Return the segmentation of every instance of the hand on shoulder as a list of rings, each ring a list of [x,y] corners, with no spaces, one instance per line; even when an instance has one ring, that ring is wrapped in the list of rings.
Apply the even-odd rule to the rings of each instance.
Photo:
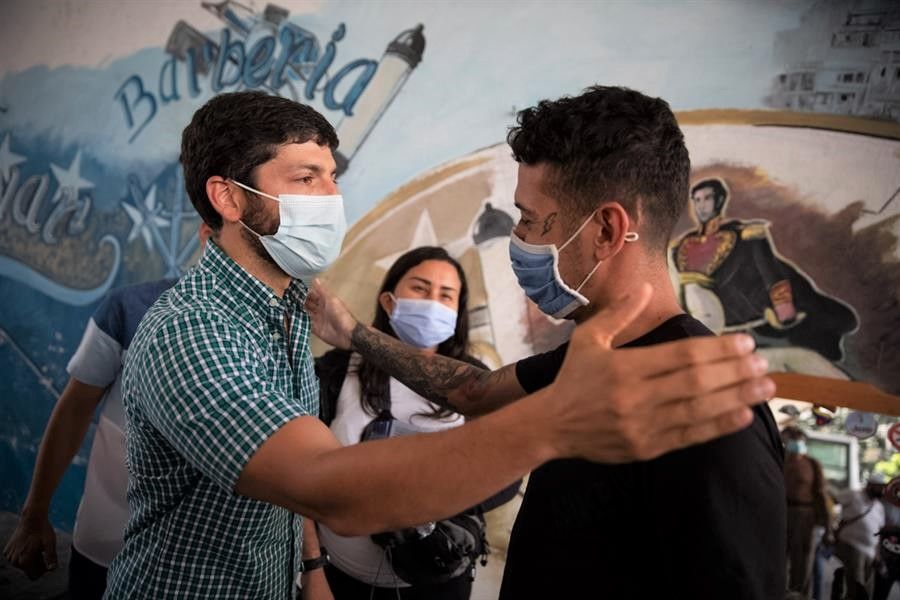
[[[719,337],[696,337],[653,346],[612,350],[612,339],[642,311],[650,298],[650,285],[644,285],[631,297],[622,297],[575,329],[561,369],[553,385],[551,410],[556,412],[562,456],[578,456],[600,462],[613,463],[651,459],[670,451],[709,440],[738,431],[752,422],[752,412],[749,407],[774,396],[775,386],[766,376],[767,361],[753,353],[753,339],[742,334]]]

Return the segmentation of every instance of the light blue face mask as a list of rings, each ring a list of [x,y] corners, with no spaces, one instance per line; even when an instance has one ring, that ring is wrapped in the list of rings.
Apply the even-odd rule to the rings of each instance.
[[[786,452],[790,453],[799,454],[807,454],[807,448],[806,444],[803,440],[791,439],[786,442],[785,447]]]
[[[589,300],[579,292],[603,261],[598,262],[582,281],[576,289],[569,287],[562,278],[559,272],[559,253],[576,238],[592,218],[592,213],[559,249],[554,244],[538,245],[526,243],[512,231],[510,235],[510,256],[513,270],[521,287],[529,299],[536,303],[541,311],[555,318],[564,318],[577,308],[589,304]],[[625,236],[625,242],[633,242],[639,239],[637,232],[628,232]]]
[[[433,348],[454,335],[457,321],[457,312],[437,301],[425,299],[418,299],[396,298],[391,294],[395,304],[389,319],[391,325],[400,340],[406,343],[421,349]]]
[[[278,202],[280,219],[278,231],[273,235],[261,235],[248,227],[241,221],[242,225],[258,237],[269,255],[287,275],[299,279],[306,279],[327,269],[338,257],[346,230],[346,223],[341,195],[317,196],[290,194],[280,194],[277,198],[236,181],[230,181],[251,192]]]

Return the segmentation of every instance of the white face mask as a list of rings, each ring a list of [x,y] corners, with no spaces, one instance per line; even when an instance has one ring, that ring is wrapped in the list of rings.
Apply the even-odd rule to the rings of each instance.
[[[300,279],[308,278],[327,269],[338,257],[347,227],[341,195],[317,196],[294,194],[280,194],[276,197],[264,193],[231,179],[235,184],[244,189],[279,203],[280,225],[275,235],[261,235],[239,220],[243,226],[256,235],[274,261],[289,276]]]

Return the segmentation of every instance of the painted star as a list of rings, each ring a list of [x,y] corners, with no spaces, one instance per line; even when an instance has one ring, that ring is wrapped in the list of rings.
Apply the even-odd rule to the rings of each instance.
[[[422,246],[441,246],[434,228],[433,222],[427,209],[423,209],[421,213],[410,242],[406,249],[381,258],[376,261],[375,265],[387,271],[398,258],[410,250]],[[472,245],[471,237],[467,235],[442,245],[451,257],[458,258]]]
[[[5,182],[11,180],[11,169],[15,166],[26,161],[25,157],[12,152],[10,149],[10,134],[7,134],[0,146],[0,181]]]
[[[401,255],[405,254],[409,250],[421,246],[433,246],[438,245],[438,240],[431,217],[427,209],[423,209],[421,213],[414,232],[410,245],[405,249],[387,256],[382,257],[375,262],[375,265],[387,271]]]
[[[59,184],[59,190],[70,189],[73,191],[73,197],[77,197],[81,189],[91,189],[95,186],[93,183],[82,178],[80,174],[81,151],[78,150],[72,162],[67,170],[64,170],[55,164],[50,165],[52,171]]]
[[[153,251],[153,240],[150,226],[167,227],[170,221],[157,215],[156,201],[156,185],[154,184],[147,191],[143,198],[139,198],[135,195],[137,191],[132,189],[132,198],[135,204],[123,202],[122,206],[133,223],[127,239],[128,243],[132,241],[140,234],[143,239],[148,251]]]

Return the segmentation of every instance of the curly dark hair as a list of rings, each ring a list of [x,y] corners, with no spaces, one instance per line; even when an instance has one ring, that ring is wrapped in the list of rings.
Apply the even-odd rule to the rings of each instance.
[[[217,95],[195,112],[190,123],[183,131],[180,160],[183,168],[186,190],[195,208],[205,223],[217,232],[222,226],[222,219],[212,206],[206,194],[206,181],[216,175],[226,178],[231,178],[256,188],[255,169],[275,156],[280,145],[313,141],[322,146],[327,145],[333,152],[338,146],[338,139],[334,129],[324,117],[311,107],[280,97],[257,91],[244,91]]]
[[[507,139],[516,161],[527,165],[546,164],[551,168],[543,190],[571,213],[569,227],[592,212],[603,202],[617,200],[634,219],[639,209],[645,220],[642,230],[643,238],[664,252],[674,227],[683,211],[688,194],[690,161],[683,135],[667,102],[623,87],[592,86],[578,96],[543,101],[518,113],[518,125],[509,129]]]
[[[374,328],[396,338],[397,336],[390,324],[390,317],[377,299],[385,292],[393,292],[400,281],[409,270],[428,260],[437,260],[447,262],[455,267],[461,283],[458,298],[458,313],[455,331],[451,337],[437,346],[438,354],[482,366],[479,362],[469,355],[468,288],[466,276],[460,264],[441,247],[423,246],[409,251],[398,258],[387,272],[376,297],[375,315],[372,322]],[[357,372],[361,388],[361,402],[363,409],[370,414],[377,415],[390,408],[389,374],[363,359],[359,364]],[[439,408],[429,415],[435,418],[440,418],[450,415],[452,411]]]

